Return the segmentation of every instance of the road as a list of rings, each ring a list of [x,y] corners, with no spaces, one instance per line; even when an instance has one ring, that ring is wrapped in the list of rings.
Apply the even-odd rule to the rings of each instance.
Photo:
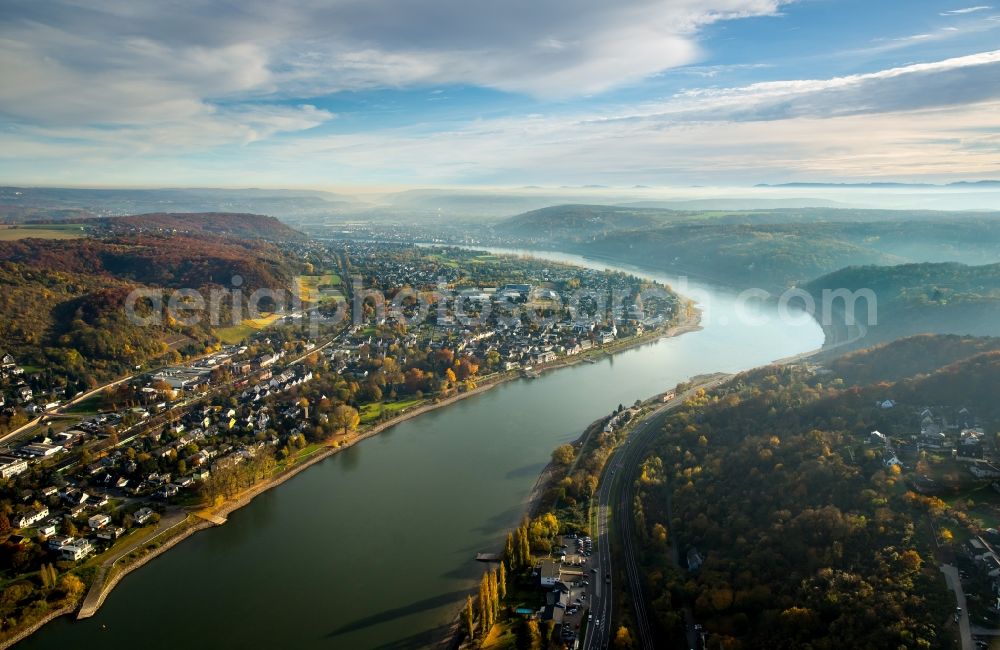
[[[699,389],[710,390],[732,377],[726,374],[698,384],[646,415],[607,460],[596,494],[596,514],[592,534],[598,561],[597,585],[592,596],[590,612],[594,620],[588,625],[582,645],[583,650],[595,650],[609,647],[612,633],[611,626],[613,584],[605,576],[610,575],[613,582],[611,546],[611,515],[613,511],[617,521],[628,591],[631,595],[636,623],[636,638],[640,648],[651,649],[655,647],[645,599],[643,595],[643,580],[634,543],[632,508],[635,480],[639,475],[641,465],[667,414],[680,406]]]
[[[949,587],[955,592],[957,605],[961,609],[958,613],[959,619],[959,628],[961,641],[963,650],[972,650],[975,648],[970,625],[966,600],[960,577],[958,570],[955,566],[948,564],[941,564],[940,569],[945,575],[946,581]]]

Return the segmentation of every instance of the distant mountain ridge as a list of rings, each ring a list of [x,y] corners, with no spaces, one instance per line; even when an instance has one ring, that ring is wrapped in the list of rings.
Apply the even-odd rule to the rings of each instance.
[[[795,182],[776,184],[758,184],[754,187],[771,188],[944,188],[957,187],[961,188],[978,187],[1000,187],[1000,180],[981,180],[977,181],[957,181],[944,184],[922,183],[888,182],[836,183],[814,182]]]
[[[309,216],[328,215],[335,211],[359,206],[358,202],[346,196],[316,190],[296,190],[201,188],[129,189],[104,189],[0,186],[0,221],[17,222],[32,220],[56,220],[149,213],[214,212],[259,213],[272,214],[283,218]]]
[[[83,222],[111,232],[174,232],[190,234],[204,234],[229,236],[246,239],[262,239],[272,241],[301,241],[307,239],[304,234],[288,226],[274,217],[256,214],[238,213],[151,213],[127,216],[99,218]]]
[[[515,245],[547,247],[622,261],[641,259],[644,265],[674,273],[682,273],[733,286],[779,288],[800,284],[847,266],[959,261],[974,264],[1000,262],[1000,212],[983,213],[812,208],[779,208],[763,210],[671,210],[662,208],[595,205],[560,205],[524,213],[497,223],[493,230],[497,239]]]

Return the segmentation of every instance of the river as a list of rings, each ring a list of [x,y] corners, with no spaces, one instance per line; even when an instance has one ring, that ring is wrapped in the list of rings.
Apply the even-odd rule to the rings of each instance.
[[[449,623],[484,568],[472,560],[476,552],[498,549],[507,530],[517,524],[533,484],[555,447],[576,438],[586,425],[619,405],[652,395],[696,374],[746,369],[819,347],[824,340],[820,328],[806,317],[783,323],[774,304],[751,305],[752,323],[741,319],[734,294],[720,288],[565,254],[537,253],[537,257],[598,268],[616,268],[669,283],[708,306],[703,330],[637,347],[593,364],[583,364],[516,381],[405,422],[320,463],[233,513],[225,525],[200,532],[121,581],[95,617],[80,622],[64,617],[44,627],[17,648],[259,648],[421,648],[436,629]]]

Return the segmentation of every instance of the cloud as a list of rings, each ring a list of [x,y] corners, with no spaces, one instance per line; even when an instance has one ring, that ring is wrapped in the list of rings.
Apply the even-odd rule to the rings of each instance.
[[[32,172],[40,182],[221,183],[319,185],[356,182],[549,184],[703,182],[719,179],[782,180],[820,177],[906,176],[993,173],[1000,163],[996,134],[1000,128],[1000,50],[844,76],[691,89],[660,101],[608,106],[605,101],[542,105],[536,114],[461,122],[449,120],[335,135],[325,130],[301,134],[337,118],[311,99],[337,90],[469,84],[551,97],[600,92],[698,59],[698,30],[716,21],[778,13],[781,0],[625,0],[613,3],[590,0],[511,0],[505,4],[439,0],[432,3],[260,0],[218,4],[179,0],[168,9],[157,3],[107,0],[96,10],[81,2],[48,0],[0,8],[0,173],[21,178]],[[734,65],[682,69],[696,84],[747,66]]]
[[[971,104],[1000,98],[1000,50],[931,62],[913,64],[874,72],[823,79],[764,82],[736,88],[704,88],[687,91],[660,107],[663,113],[677,119],[756,121],[787,119],[797,117],[829,117],[854,114],[879,113]]]
[[[993,9],[993,6],[987,6],[981,5],[979,6],[974,6],[941,12],[940,13],[941,16],[964,15]]]
[[[258,98],[309,98],[345,90],[439,84],[470,84],[548,97],[598,93],[695,60],[699,54],[696,37],[700,28],[719,21],[774,14],[791,0],[517,0],[489,3],[447,0],[418,3],[390,0],[320,2],[316,0],[246,0],[237,4],[187,0],[168,3],[137,3],[124,0],[110,0],[97,4],[68,0],[40,0],[29,3],[8,3],[0,12],[0,114],[23,122],[56,124],[143,123],[201,113],[206,104]]]
[[[793,80],[684,92],[666,101],[563,114],[538,114],[470,122],[444,130],[418,125],[372,132],[324,136],[262,145],[273,170],[292,168],[301,160],[309,161],[302,182],[321,184],[360,182],[374,178],[387,183],[416,184],[462,183],[537,184],[729,183],[790,180],[888,178],[916,179],[991,176],[1000,164],[1000,151],[995,134],[1000,131],[1000,52],[985,53],[829,79]]]
[[[483,121],[431,135],[409,129],[331,136],[265,145],[273,169],[281,170],[303,159],[310,161],[300,181],[316,185],[377,181],[410,185],[435,184],[579,185],[593,183],[612,185],[651,184],[719,184],[831,179],[954,177],[985,177],[995,173],[1000,159],[995,133],[1000,131],[1000,101],[965,107],[829,117],[801,117],[765,122],[711,121],[675,121],[659,115],[623,120],[581,115],[570,118],[550,116]]]

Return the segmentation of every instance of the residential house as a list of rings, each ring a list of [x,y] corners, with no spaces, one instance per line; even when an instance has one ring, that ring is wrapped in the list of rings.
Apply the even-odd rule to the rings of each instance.
[[[15,527],[20,528],[25,528],[33,525],[49,516],[49,509],[43,506],[42,508],[26,512],[15,518],[14,523]]]
[[[144,525],[150,521],[155,513],[153,510],[147,507],[142,507],[133,514],[133,520],[140,525]]]
[[[65,560],[76,561],[82,560],[93,552],[94,548],[88,540],[84,539],[78,539],[73,542],[65,545],[59,548],[58,552],[61,558]]]
[[[111,519],[107,514],[97,514],[92,516],[88,520],[88,524],[91,529],[96,530],[102,529],[110,523]]]
[[[559,581],[561,565],[558,561],[551,559],[544,559],[541,564],[540,571],[540,583],[542,587],[553,587]]]
[[[28,467],[28,463],[26,459],[4,456],[0,458],[0,477],[7,479],[27,471]]]

